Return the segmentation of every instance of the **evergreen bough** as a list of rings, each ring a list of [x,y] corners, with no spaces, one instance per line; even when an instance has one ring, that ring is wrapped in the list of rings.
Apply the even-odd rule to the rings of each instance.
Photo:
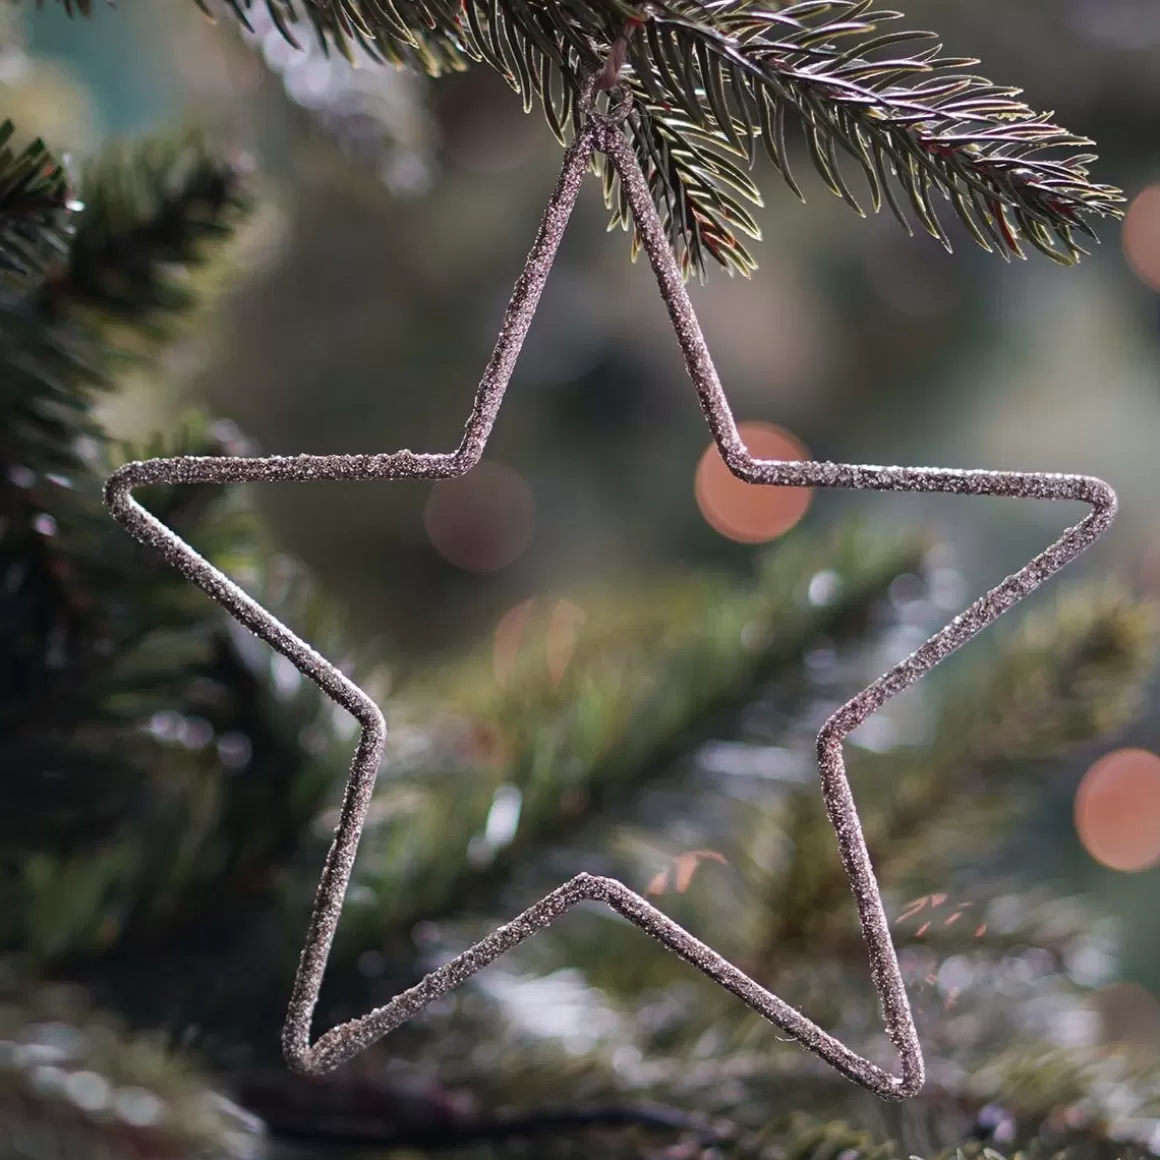
[[[454,1004],[449,1024],[407,1032],[404,1053],[435,1079],[313,1086],[261,1069],[274,1042],[297,929],[322,841],[316,819],[343,778],[346,741],[312,690],[280,692],[269,667],[200,596],[107,521],[98,492],[111,463],[162,449],[115,449],[92,414],[129,359],[151,358],[205,298],[179,271],[222,258],[251,204],[243,171],[190,135],[109,150],[75,186],[41,141],[15,151],[6,122],[0,142],[0,761],[5,777],[0,942],[12,965],[0,999],[0,1157],[173,1155],[253,1156],[256,1127],[155,1042],[144,1045],[49,980],[78,979],[129,1023],[183,1037],[234,1093],[289,1139],[355,1147],[448,1148],[477,1157],[517,1155],[530,1133],[537,1156],[584,1155],[560,1128],[603,1125],[603,1156],[655,1156],[656,1132],[685,1135],[664,1154],[759,1160],[787,1157],[975,1157],[1136,1154],[1117,1122],[1156,1114],[1157,1074],[1108,1056],[1024,1050],[988,1061],[961,1082],[938,1082],[902,1110],[864,1101],[703,990],[603,916],[585,915],[530,947],[526,963],[545,973],[575,963],[611,1007],[634,1012],[658,998],[626,1071],[598,1046],[578,1057],[526,1036],[484,992]],[[563,683],[526,656],[501,692],[481,656],[431,674],[394,702],[414,746],[388,772],[335,959],[334,1008],[364,1008],[368,993],[418,977],[428,954],[453,946],[584,853],[644,877],[671,857],[636,831],[653,792],[697,793],[688,757],[764,696],[792,719],[812,698],[808,656],[820,641],[850,649],[879,633],[882,599],[896,576],[923,570],[924,542],[853,527],[826,538],[793,533],[747,586],[715,578],[675,583],[641,603],[622,591],[594,601]],[[783,128],[792,113],[827,184],[856,205],[836,158],[840,146],[866,174],[872,196],[903,216],[899,186],[926,230],[946,240],[930,196],[940,191],[979,242],[1009,257],[1023,240],[1070,262],[1087,216],[1118,213],[1118,193],[1087,181],[1086,154],[1045,161],[1042,151],[1085,144],[933,50],[885,59],[909,38],[878,33],[870,4],[809,2],[778,9],[748,5],[464,4],[265,0],[289,40],[307,23],[336,52],[356,43],[386,60],[434,74],[485,59],[566,132],[580,75],[621,50],[637,111],[630,130],[686,269],[702,272],[706,255],[743,272],[753,266],[737,235],[757,232],[741,202],[759,197],[744,169],[760,140],[792,185]],[[1156,651],[1156,610],[1118,589],[1078,587],[1004,637],[959,686],[943,689],[932,748],[891,758],[894,794],[869,792],[863,809],[885,880],[896,885],[937,868],[949,874],[962,844],[1000,833],[1044,758],[1120,726],[1134,710]],[[814,852],[828,837],[814,793],[792,787],[759,807],[702,818],[702,831],[760,904],[744,905],[701,873],[674,906],[697,905],[724,945],[779,977],[827,987],[833,1021],[858,1023],[860,1003],[843,966],[856,939],[839,873]],[[342,641],[328,607],[297,569],[274,555],[240,501],[188,489],[147,503],[210,558],[247,575],[263,598],[332,654]],[[1024,946],[1065,947],[1085,936],[1082,914],[1049,925],[1030,913],[1018,928],[959,948],[998,957]],[[517,839],[481,865],[470,848],[501,785],[519,787],[525,807]],[[483,754],[451,744],[431,705],[449,696],[466,713],[505,723],[505,747]],[[176,451],[225,451],[234,434],[197,418]],[[813,605],[802,594],[822,569],[844,580],[836,603]],[[133,1121],[162,1105],[174,1111],[162,1138]],[[485,1107],[465,1113],[449,1097],[456,1085],[472,1090]],[[363,952],[382,947],[381,979],[367,978]],[[1064,1008],[1080,989],[1056,977],[1048,985]],[[663,997],[684,993],[679,1034]],[[536,1110],[564,1100],[590,1104],[553,1115]],[[243,743],[250,776],[231,776]]]
[[[762,147],[793,191],[801,196],[787,150],[787,121],[798,125],[822,181],[861,215],[865,213],[842,169],[842,158],[863,176],[874,212],[886,204],[909,232],[908,205],[921,227],[949,249],[952,243],[931,195],[940,194],[977,244],[1006,258],[1023,256],[1022,241],[1065,265],[1081,258],[1083,238],[1096,239],[1088,218],[1120,215],[1120,191],[1089,180],[1090,140],[1063,129],[1019,100],[1019,90],[965,71],[978,61],[943,56],[935,33],[889,27],[902,14],[874,7],[873,0],[819,0],[761,5],[751,0],[649,0],[641,5],[607,0],[223,0],[239,21],[259,2],[292,45],[308,30],[333,50],[349,54],[355,44],[382,61],[437,77],[481,60],[500,72],[529,109],[538,102],[558,140],[578,124],[577,99],[584,76],[605,67],[610,55],[625,62],[619,76],[635,97],[629,135],[683,269],[704,275],[707,258],[747,275],[756,265],[741,238],[759,238],[759,227],[744,204],[761,205],[761,194],[747,172]],[[630,228],[630,214],[610,167],[601,164],[614,223]],[[58,0],[70,12],[89,13],[89,0]],[[206,0],[194,0],[209,15],[215,8]]]

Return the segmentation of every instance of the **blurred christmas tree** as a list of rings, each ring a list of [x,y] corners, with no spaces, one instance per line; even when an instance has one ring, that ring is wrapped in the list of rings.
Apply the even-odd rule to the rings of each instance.
[[[167,452],[229,453],[241,439],[231,426],[192,416],[180,441],[137,449],[114,447],[94,407],[142,368],[163,378],[174,339],[203,325],[205,306],[235,275],[232,246],[261,194],[245,165],[192,134],[107,149],[72,182],[43,144],[20,139],[17,108],[0,151],[0,767],[4,772],[0,1033],[0,1159],[455,1153],[464,1157],[603,1156],[682,1160],[1078,1153],[1106,1158],[1157,1149],[1160,1079],[1154,1060],[1100,1047],[1085,1017],[1109,949],[1082,906],[1001,876],[993,860],[1053,759],[1128,722],[1154,660],[1160,620],[1150,604],[1111,585],[1071,587],[974,650],[864,734],[849,763],[928,1056],[928,1088],[909,1104],[888,1107],[850,1086],[605,910],[579,911],[332,1076],[308,1081],[284,1072],[277,1039],[303,927],[349,757],[354,725],[106,516],[99,488],[117,461]],[[331,658],[346,655],[388,712],[391,742],[317,1019],[321,1027],[368,1010],[579,869],[620,877],[860,1051],[882,1046],[854,913],[814,780],[811,736],[828,712],[962,605],[942,545],[870,524],[784,536],[749,581],[648,577],[601,592],[564,593],[519,607],[476,655],[411,676],[394,689],[371,649],[349,649],[332,610],[299,569],[271,549],[243,494],[189,488],[143,496],[144,503]],[[322,32],[433,71],[461,63],[441,6],[309,5]],[[696,269],[707,255],[744,268],[736,201],[664,127],[697,141],[694,129],[653,101],[656,138],[677,157],[658,194],[682,198],[697,180],[712,214],[669,218],[674,243]],[[988,244],[1047,243],[1031,184],[1015,185],[1008,218],[982,213]],[[534,11],[514,2],[464,40],[522,78],[506,14]],[[611,5],[571,7],[582,24],[626,16]],[[827,6],[857,22],[866,5],[798,5],[802,19]],[[410,50],[387,51],[396,20],[412,34]],[[717,105],[725,93],[695,85],[688,103]],[[540,34],[565,36],[547,6]],[[1068,213],[1058,211],[1054,238],[1070,239]],[[270,18],[290,17],[293,5],[269,2]]]

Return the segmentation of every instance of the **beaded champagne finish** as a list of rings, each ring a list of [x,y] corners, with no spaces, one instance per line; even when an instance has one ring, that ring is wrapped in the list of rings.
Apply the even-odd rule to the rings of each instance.
[[[607,113],[597,110],[598,82],[593,79],[582,94],[583,124],[566,152],[560,176],[502,322],[499,339],[483,375],[461,444],[450,454],[423,454],[405,450],[383,454],[164,458],[126,464],[109,478],[104,494],[107,507],[137,540],[158,550],[170,564],[286,658],[359,721],[361,730],[331,848],[323,869],[282,1033],[284,1054],[292,1070],[323,1074],[342,1064],[582,901],[602,901],[712,979],[842,1073],[887,1100],[901,1100],[917,1094],[925,1079],[922,1053],[873,868],[844,768],[842,740],[892,697],[917,680],[1091,545],[1111,525],[1117,502],[1112,488],[1098,478],[1070,475],[756,460],[748,452],[738,431],[640,167],[621,129],[632,108],[624,96]],[[1093,509],[1048,548],[965,610],[918,649],[835,712],[819,733],[817,748],[822,794],[855,899],[887,1033],[901,1060],[894,1075],[847,1047],[615,879],[580,874],[380,1008],[329,1030],[310,1044],[311,1022],[385,744],[384,716],[369,696],[142,507],[132,496],[133,488],[155,484],[346,480],[448,479],[466,474],[479,462],[594,151],[605,153],[624,187],[638,233],[657,280],[712,436],[732,474],[752,484],[961,494],[1080,501]]]

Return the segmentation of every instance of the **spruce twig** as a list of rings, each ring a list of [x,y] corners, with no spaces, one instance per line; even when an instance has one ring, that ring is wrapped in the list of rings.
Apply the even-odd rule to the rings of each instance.
[[[188,281],[188,269],[201,264],[233,236],[251,207],[242,165],[214,154],[200,134],[191,130],[174,138],[162,137],[107,147],[85,168],[80,181],[81,206],[67,260],[51,272],[40,290],[39,305],[52,320],[70,312],[82,312],[89,323],[105,321],[131,325],[135,331],[156,338],[166,337],[176,318],[190,311],[199,297]]]
[[[934,753],[892,754],[886,760],[865,753],[858,757],[871,810],[865,825],[868,843],[884,876],[895,880],[915,872],[932,858],[943,872],[963,841],[972,842],[977,831],[964,820],[968,810],[993,826],[997,815],[1007,817],[1025,789],[1022,777],[1034,762],[1123,725],[1137,709],[1144,684],[1155,663],[1158,634],[1157,610],[1111,587],[1073,589],[1011,633],[997,658],[943,700],[934,733],[941,740]],[[767,925],[754,957],[758,963],[774,963],[808,947],[815,956],[820,943],[844,942],[848,923],[835,921],[845,884],[841,869],[832,859],[821,856],[829,836],[826,819],[809,793],[795,794],[786,819],[793,855],[765,890]]]
[[[58,1160],[89,1160],[97,1156],[118,1160],[148,1155],[159,1160],[188,1160],[195,1156],[212,1156],[225,1160],[253,1160],[261,1137],[261,1124],[253,1117],[211,1089],[183,1060],[144,1036],[132,1036],[107,1015],[89,1010],[84,994],[75,988],[22,985],[11,980],[6,963],[0,986],[0,1160],[18,1160],[51,1156]]]
[[[0,272],[25,276],[39,274],[54,254],[60,256],[66,252],[70,211],[67,179],[63,169],[38,138],[17,154],[8,146],[15,132],[12,120],[5,120],[0,125]]]
[[[204,612],[168,569],[146,566],[121,537],[111,537],[100,508],[98,475],[108,439],[92,416],[93,395],[112,386],[117,351],[99,325],[111,318],[124,328],[156,336],[197,304],[200,296],[177,284],[176,266],[197,260],[231,234],[240,216],[240,173],[184,139],[116,150],[88,169],[87,207],[72,214],[68,252],[34,285],[5,285],[0,302],[0,572],[9,578],[0,605],[0,686],[6,711],[0,729],[0,766],[23,771],[21,792],[11,795],[2,831],[18,871],[4,879],[2,940],[49,956],[102,942],[119,929],[140,859],[115,839],[130,818],[153,817],[174,789],[143,792],[144,769],[156,761],[156,741],[142,734],[141,724],[185,692],[210,641]],[[204,513],[204,491],[158,499],[170,517],[188,528]],[[237,529],[222,520],[197,534],[212,550],[234,541]],[[153,613],[144,623],[123,604],[127,591]],[[194,440],[195,450],[220,450],[208,436]],[[92,457],[77,450],[83,436],[93,445]],[[38,188],[28,181],[10,183],[10,190]],[[154,874],[149,883],[156,893],[165,884]],[[40,147],[26,151],[41,164]]]
[[[1089,217],[1120,216],[1120,191],[1089,180],[1090,141],[1062,128],[1018,99],[1020,91],[966,71],[978,61],[944,56],[932,32],[883,29],[901,14],[873,8],[873,0],[811,0],[760,9],[747,0],[651,0],[639,7],[625,0],[580,0],[568,4],[530,0],[417,0],[391,5],[369,0],[224,0],[241,21],[261,1],[285,38],[294,45],[303,21],[321,41],[348,55],[355,44],[380,60],[436,76],[481,60],[501,72],[529,109],[538,101],[558,138],[579,125],[578,100],[583,75],[602,68],[614,44],[624,46],[626,61],[620,78],[636,99],[629,134],[682,271],[703,274],[707,257],[732,271],[748,273],[755,265],[741,238],[759,233],[743,203],[760,204],[760,195],[743,168],[754,163],[758,142],[799,196],[787,148],[786,122],[796,122],[822,181],[861,215],[864,211],[841,168],[840,153],[863,175],[875,213],[885,204],[909,232],[908,207],[923,230],[950,248],[951,238],[938,216],[932,193],[940,194],[977,244],[1006,258],[1024,256],[1024,242],[1064,265],[1080,260],[1083,237],[1095,240]],[[614,222],[630,226],[627,203],[609,167],[600,163]],[[90,5],[61,0],[67,9],[87,12]],[[209,0],[193,0],[209,13]]]
[[[501,895],[520,865],[537,850],[554,849],[670,773],[681,757],[730,728],[756,687],[796,665],[810,640],[862,632],[872,603],[899,574],[918,566],[925,544],[918,536],[893,536],[855,523],[824,538],[798,533],[769,555],[752,590],[705,578],[649,588],[638,601],[579,598],[588,615],[560,680],[550,680],[539,648],[525,649],[504,687],[496,685],[489,651],[452,670],[434,674],[422,688],[401,692],[394,720],[430,718],[433,705],[453,705],[458,717],[495,723],[503,741],[455,764],[427,745],[415,761],[399,758],[379,797],[385,823],[367,835],[375,851],[360,879],[376,900],[366,918],[375,930],[409,930],[417,923],[471,910]],[[482,864],[469,858],[472,836],[481,832],[497,787],[515,787],[522,797],[517,833]],[[840,597],[825,607],[802,606],[810,577],[829,567],[844,579]],[[453,778],[457,808],[449,817],[441,791],[431,794],[427,787]],[[535,621],[524,630],[528,640],[543,640]]]
[[[261,1074],[244,1077],[237,1090],[245,1106],[261,1115],[274,1138],[289,1143],[340,1148],[418,1149],[440,1153],[474,1144],[568,1135],[593,1129],[638,1128],[671,1134],[682,1132],[693,1134],[706,1148],[727,1138],[698,1113],[639,1099],[561,1107],[530,1107],[490,1114],[463,1111],[440,1083],[392,1083],[389,1078],[325,1080],[308,1080],[285,1073]]]

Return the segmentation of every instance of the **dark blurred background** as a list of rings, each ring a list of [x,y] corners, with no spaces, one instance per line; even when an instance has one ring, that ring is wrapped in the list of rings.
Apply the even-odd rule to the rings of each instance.
[[[81,157],[109,138],[197,119],[254,154],[267,202],[241,244],[248,275],[226,298],[210,333],[176,352],[164,393],[144,379],[119,396],[105,416],[116,432],[137,437],[169,428],[192,400],[233,421],[266,452],[448,450],[456,441],[509,291],[531,241],[561,155],[547,128],[486,67],[437,81],[347,66],[311,50],[296,54],[255,14],[250,45],[230,21],[213,28],[190,3],[125,0],[80,25],[54,9],[25,13],[32,52],[56,63],[26,76],[0,64],[0,82],[16,90],[25,126]],[[1130,200],[1125,224],[1102,223],[1103,245],[1077,269],[1061,270],[1038,256],[1010,264],[976,249],[948,213],[955,254],[926,237],[909,238],[888,214],[863,222],[820,184],[804,155],[798,165],[806,206],[760,161],[760,270],[750,283],[715,270],[692,294],[739,421],[771,424],[820,459],[1081,472],[1107,477],[1122,498],[1119,523],[1079,569],[1160,588],[1157,433],[1160,428],[1160,8],[1151,0],[909,0],[908,23],[938,29],[950,54],[977,56],[993,81],[1022,85],[1031,104],[1099,143],[1095,180],[1121,185]],[[507,611],[542,591],[579,590],[591,581],[712,564],[747,569],[754,546],[800,513],[735,513],[708,473],[694,486],[708,439],[647,265],[629,266],[627,237],[607,230],[594,181],[582,196],[481,472],[434,495],[428,485],[269,487],[256,496],[283,549],[302,558],[400,670],[487,636]],[[1159,689],[1133,731],[1055,770],[1012,858],[1094,896],[1123,931],[1120,976],[1160,994],[1160,927],[1153,916],[1160,869],[1103,866],[1076,833],[1075,789],[1094,760],[1129,746],[1160,752]],[[801,519],[824,526],[852,508],[902,523],[929,521],[945,533],[965,599],[1010,572],[1058,533],[1062,513],[1047,505],[959,499],[817,494]],[[1126,1018],[1160,1043],[1160,1008],[1140,989]],[[1140,809],[1160,809],[1142,781]]]

